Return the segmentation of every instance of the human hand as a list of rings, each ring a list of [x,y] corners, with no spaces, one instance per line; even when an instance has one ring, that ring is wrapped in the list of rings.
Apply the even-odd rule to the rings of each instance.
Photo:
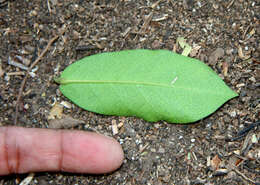
[[[0,127],[0,175],[6,175],[14,173],[43,172],[41,171],[60,171],[78,173],[101,174],[113,171],[120,167],[123,161],[123,152],[119,143],[114,139],[96,133],[80,131],[62,130],[57,130],[34,128],[10,127]]]

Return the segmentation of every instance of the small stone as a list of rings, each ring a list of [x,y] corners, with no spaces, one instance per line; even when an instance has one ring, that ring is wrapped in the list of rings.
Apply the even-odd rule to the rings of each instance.
[[[72,106],[71,103],[70,103],[66,101],[62,101],[60,104],[64,106],[66,108],[71,109]]]
[[[252,143],[257,144],[258,143],[258,139],[256,135],[254,133],[252,136],[251,142],[252,140]]]
[[[160,147],[158,151],[160,153],[165,153],[165,149],[161,147]]]
[[[249,78],[249,80],[255,83],[256,81],[255,76],[254,78],[253,76]]]
[[[235,149],[234,154],[239,155],[240,155],[240,150],[236,150]]]
[[[236,115],[236,111],[232,111],[231,113],[230,111],[230,116],[234,118],[235,116],[236,118],[237,113]]]
[[[29,12],[29,14],[32,18],[33,17],[37,16],[37,12],[35,10],[31,10],[33,11]]]
[[[25,104],[24,107],[24,109],[27,109],[25,110],[29,109],[29,105],[27,104]]]

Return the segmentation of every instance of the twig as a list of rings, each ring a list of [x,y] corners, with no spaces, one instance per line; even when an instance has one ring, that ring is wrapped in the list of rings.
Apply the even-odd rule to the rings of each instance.
[[[235,137],[231,139],[228,140],[233,141],[234,141],[242,138],[248,134],[249,132],[250,131],[258,126],[260,126],[260,121],[258,121],[256,122],[251,124],[237,133],[236,137]]]
[[[233,5],[234,1],[235,0],[231,0],[227,7],[226,8],[228,9]]]
[[[19,185],[26,185],[30,184],[30,183],[34,177],[36,175],[34,173],[30,173]]]
[[[238,170],[234,165],[233,168],[233,169],[235,172],[246,180],[254,184],[256,184],[256,182],[251,179]]]
[[[146,32],[145,31],[148,27],[151,21],[153,16],[153,12],[150,12],[150,14],[148,14],[145,18],[143,25],[140,30],[140,33]]]
[[[138,33],[135,34],[137,34],[135,38],[133,39],[136,40],[137,39],[137,35],[139,34],[143,34],[145,32],[149,25],[151,21],[153,16],[153,12],[149,12],[151,13],[149,14],[146,16],[145,16],[143,25],[142,26]]]
[[[18,124],[17,123],[18,115],[19,103],[21,99],[24,87],[27,79],[29,75],[29,73],[36,64],[37,66],[37,64],[42,58],[46,53],[51,45],[52,45],[54,41],[56,41],[59,37],[59,35],[54,36],[51,40],[50,39],[46,47],[45,48],[37,58],[32,64],[27,71],[27,72],[22,82],[20,87],[19,92],[16,103],[15,116],[14,125]],[[64,29],[60,35],[62,35],[65,31],[65,29]]]

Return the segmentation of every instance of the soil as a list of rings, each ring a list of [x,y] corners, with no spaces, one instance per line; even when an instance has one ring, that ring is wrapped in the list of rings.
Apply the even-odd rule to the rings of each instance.
[[[167,0],[151,1],[141,0],[137,1],[125,0],[87,1],[79,0],[71,1],[49,0],[45,1],[37,0],[0,0],[0,126],[14,125],[16,101],[26,71],[18,66],[11,65],[10,61],[29,67],[56,34],[60,36],[48,49],[26,81],[21,99],[18,103],[18,126],[29,127],[49,128],[50,123],[49,116],[55,103],[65,103],[62,114],[79,121],[76,125],[71,125],[69,129],[86,130],[92,130],[115,138],[121,143],[125,154],[125,159],[121,168],[111,174],[99,175],[89,175],[62,173],[35,173],[30,184],[167,184],[249,184],[260,183],[260,149],[259,144],[260,134],[259,130],[260,102],[260,2],[251,0]],[[177,37],[184,37],[193,48],[191,56],[201,60],[207,64],[234,90],[239,93],[239,97],[233,99],[225,104],[212,115],[193,124],[185,125],[170,124],[162,121],[157,123],[150,123],[134,117],[121,117],[100,115],[86,111],[73,104],[61,94],[53,78],[58,75],[70,64],[83,57],[103,52],[139,48],[172,50],[180,53],[181,49],[176,43]],[[0,184],[18,184],[29,174],[1,177]],[[119,131],[116,135],[112,130],[112,123],[118,127]]]

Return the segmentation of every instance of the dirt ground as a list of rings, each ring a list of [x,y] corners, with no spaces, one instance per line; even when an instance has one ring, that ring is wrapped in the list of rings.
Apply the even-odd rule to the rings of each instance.
[[[256,0],[156,0],[120,0],[92,1],[77,0],[73,1],[49,0],[45,1],[37,0],[0,0],[0,126],[14,125],[16,105],[18,94],[27,69],[36,59],[55,35],[59,35],[56,41],[52,43],[45,54],[33,69],[26,82],[18,108],[17,125],[25,127],[54,128],[62,127],[80,130],[92,130],[115,138],[121,143],[125,154],[125,159],[121,168],[111,174],[99,175],[89,175],[62,173],[36,173],[29,184],[134,184],[249,184],[260,183],[260,128],[259,124],[260,108],[260,2]],[[193,49],[190,56],[202,60],[216,71],[232,89],[239,93],[239,97],[232,99],[210,116],[194,124],[184,125],[169,124],[165,122],[151,123],[132,117],[126,117],[104,116],[86,111],[73,104],[60,93],[57,84],[53,82],[53,77],[57,76],[70,64],[83,57],[102,52],[141,48],[152,49],[165,49],[182,52],[176,44],[177,37],[185,37]],[[73,120],[66,125],[57,126],[50,117],[56,104],[64,112],[54,115]],[[1,177],[0,184],[18,184],[29,174]],[[112,124],[119,129],[117,135],[112,129]]]

